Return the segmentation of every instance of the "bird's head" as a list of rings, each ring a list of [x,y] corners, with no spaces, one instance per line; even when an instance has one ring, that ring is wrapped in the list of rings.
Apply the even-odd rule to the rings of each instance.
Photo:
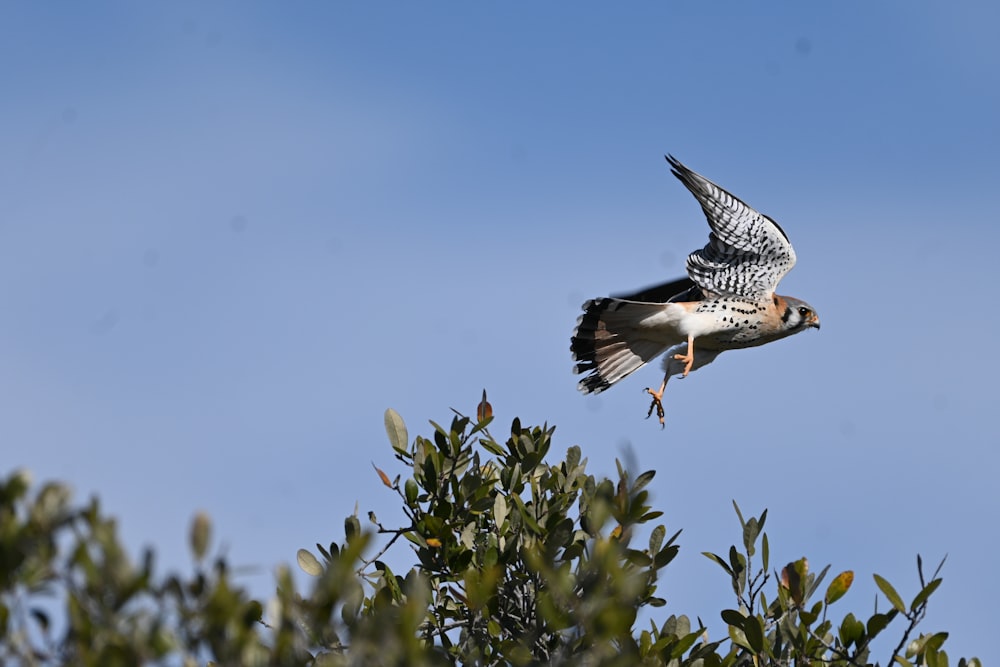
[[[790,333],[794,333],[810,328],[820,329],[820,321],[815,309],[805,302],[792,297],[782,297],[786,305],[781,318],[786,331]]]

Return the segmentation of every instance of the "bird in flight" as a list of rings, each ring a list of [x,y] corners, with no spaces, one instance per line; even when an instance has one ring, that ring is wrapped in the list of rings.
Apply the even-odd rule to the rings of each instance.
[[[779,282],[794,265],[797,257],[787,236],[776,222],[670,156],[665,156],[674,174],[701,204],[711,230],[708,244],[687,257],[687,277],[627,295],[586,300],[570,343],[577,374],[584,374],[577,387],[584,393],[600,393],[665,352],[663,381],[658,391],[646,388],[652,399],[647,418],[655,409],[662,427],[664,423],[663,392],[671,375],[686,375],[712,362],[722,351],[759,346],[821,325],[816,311],[804,301],[774,293]]]

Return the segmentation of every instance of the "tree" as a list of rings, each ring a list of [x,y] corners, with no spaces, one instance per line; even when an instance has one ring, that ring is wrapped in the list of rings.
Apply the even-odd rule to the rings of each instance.
[[[665,601],[656,595],[659,572],[677,556],[680,530],[669,535],[648,500],[653,471],[633,475],[619,464],[617,481],[589,476],[579,447],[570,447],[562,460],[549,463],[554,427],[523,426],[516,418],[503,440],[490,434],[493,418],[485,394],[474,419],[455,413],[448,428],[432,422],[433,434],[410,441],[404,421],[390,409],[384,418],[393,452],[408,472],[393,479],[376,467],[377,478],[400,498],[403,522],[388,527],[370,512],[366,531],[358,515],[347,516],[343,541],[298,552],[298,566],[316,578],[308,595],[298,593],[289,569],[280,568],[275,596],[265,604],[254,599],[233,580],[224,556],[209,557],[211,524],[204,514],[192,521],[190,545],[197,564],[190,576],[156,576],[149,549],[135,566],[118,541],[114,520],[103,515],[96,500],[74,508],[64,485],[48,483],[32,494],[26,474],[14,474],[0,484],[0,659],[6,664],[132,665],[166,663],[244,665],[711,665],[870,664],[872,639],[891,634],[899,640],[883,664],[948,666],[944,632],[915,633],[940,582],[940,565],[928,576],[917,558],[918,588],[909,603],[883,577],[873,575],[887,602],[863,621],[850,612],[834,622],[832,608],[853,584],[853,572],[840,572],[822,589],[828,568],[812,573],[804,557],[772,572],[765,524],[768,512],[746,518],[734,502],[743,535],[725,556],[705,553],[724,570],[734,592],[734,608],[720,611],[729,636],[710,640],[702,624],[682,615],[656,616]],[[382,558],[409,547],[416,561],[405,575],[394,574]],[[639,627],[639,614],[653,619],[646,628]],[[957,665],[979,665],[979,660],[962,660]]]

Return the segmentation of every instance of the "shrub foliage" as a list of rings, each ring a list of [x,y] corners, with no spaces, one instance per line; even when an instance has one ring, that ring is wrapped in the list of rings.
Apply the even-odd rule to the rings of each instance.
[[[947,666],[950,661],[943,648],[947,632],[917,632],[940,580],[940,565],[928,576],[918,556],[915,592],[907,599],[881,575],[873,577],[884,598],[870,615],[840,614],[833,609],[853,584],[854,572],[811,571],[805,557],[776,568],[771,562],[765,526],[768,511],[746,518],[735,503],[741,539],[724,554],[704,553],[721,568],[733,591],[733,607],[719,612],[728,634],[711,638],[700,620],[663,612],[657,578],[677,555],[680,531],[668,531],[649,502],[653,470],[634,475],[618,464],[617,481],[590,475],[579,447],[570,447],[558,462],[550,454],[554,427],[513,424],[501,439],[492,435],[493,418],[484,393],[475,419],[455,413],[447,427],[432,423],[431,435],[410,440],[403,420],[391,409],[384,416],[392,451],[407,473],[392,478],[376,466],[373,477],[399,497],[401,520],[387,525],[372,513],[346,517],[344,540],[297,552],[298,566],[313,577],[308,591],[298,591],[289,568],[279,566],[275,596],[261,603],[239,584],[223,555],[211,555],[211,522],[197,514],[189,531],[194,570],[186,574],[156,575],[152,550],[133,562],[119,541],[114,519],[103,514],[97,500],[75,507],[65,486],[54,482],[33,490],[26,473],[15,473],[0,482],[0,660],[3,664],[52,665],[220,664],[225,665],[581,665],[717,666],[826,664],[844,667],[877,664],[872,640],[890,636],[893,647],[880,664]],[[405,574],[395,574],[386,562],[391,551],[394,562],[415,561]],[[978,659],[956,661],[957,666],[979,665]]]

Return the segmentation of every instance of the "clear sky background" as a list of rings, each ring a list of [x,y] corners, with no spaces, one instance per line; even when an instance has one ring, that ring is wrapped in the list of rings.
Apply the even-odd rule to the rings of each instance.
[[[595,473],[613,475],[616,456],[659,471],[651,489],[669,530],[683,529],[681,554],[665,573],[666,613],[701,615],[719,634],[718,610],[733,603],[726,576],[699,552],[724,552],[740,534],[731,499],[752,515],[766,508],[775,565],[807,555],[814,568],[855,569],[858,583],[838,606],[870,614],[878,571],[910,598],[917,590],[915,556],[948,560],[924,630],[949,630],[949,653],[990,656],[999,593],[994,560],[1000,546],[997,413],[998,153],[1000,149],[1000,9],[987,2],[663,2],[631,3],[6,3],[0,14],[0,473],[27,466],[37,478],[68,480],[81,498],[98,492],[134,548],[153,543],[167,568],[187,567],[186,529],[195,510],[208,510],[233,562],[260,568],[245,582],[266,596],[275,563],[293,562],[296,548],[343,538],[343,519],[358,503],[387,523],[400,516],[370,464],[398,473],[381,421],[385,407],[398,409],[414,435],[450,418],[451,406],[471,414],[485,386],[502,427],[513,419],[557,424],[553,456],[578,443]],[[815,305],[824,327],[756,350],[731,352],[666,391],[667,429],[643,419],[648,403],[641,390],[660,381],[658,366],[644,369],[597,398],[579,395],[567,346],[582,300],[681,276],[684,257],[708,237],[700,209],[662,160],[667,151],[781,222],[800,259],[779,290]]]

